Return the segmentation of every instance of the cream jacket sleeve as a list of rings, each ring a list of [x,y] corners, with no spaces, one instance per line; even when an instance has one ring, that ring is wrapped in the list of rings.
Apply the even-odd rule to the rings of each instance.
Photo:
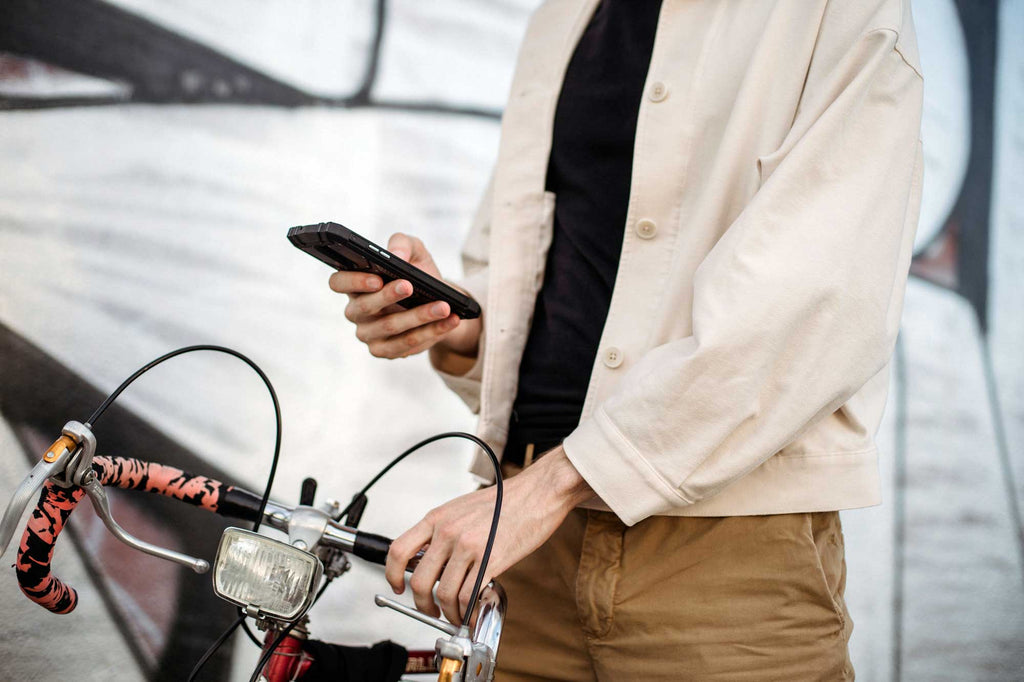
[[[489,240],[494,177],[492,173],[470,226],[461,254],[464,277],[455,284],[466,291],[484,308],[487,300]],[[483,354],[485,337],[482,330],[478,351],[477,360],[468,372],[462,375],[455,375],[441,371],[435,364],[434,368],[447,386],[459,396],[472,412],[479,413],[482,382]]]
[[[694,284],[692,335],[647,351],[564,443],[568,457],[605,503],[627,524],[712,496],[774,455],[817,420],[835,411],[888,363],[897,336],[917,217],[922,168],[920,133],[922,81],[919,73],[902,56],[896,32],[883,28],[866,33],[837,55],[816,55],[791,131],[778,151],[758,159],[761,187],[699,266]]]

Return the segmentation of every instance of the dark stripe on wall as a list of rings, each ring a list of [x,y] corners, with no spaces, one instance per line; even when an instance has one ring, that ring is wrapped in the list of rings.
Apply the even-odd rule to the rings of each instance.
[[[34,58],[72,71],[131,85],[131,101],[164,103],[233,102],[296,106],[315,102],[316,98],[240,63],[200,43],[175,33],[157,24],[100,0],[4,0],[0,5],[0,50]]]
[[[990,205],[992,189],[994,129],[994,110],[999,0],[957,0],[956,4],[964,31],[969,64],[971,129],[970,150],[966,174],[960,195],[952,213],[959,227],[958,274],[959,292],[973,305],[982,333],[987,332],[988,280]]]

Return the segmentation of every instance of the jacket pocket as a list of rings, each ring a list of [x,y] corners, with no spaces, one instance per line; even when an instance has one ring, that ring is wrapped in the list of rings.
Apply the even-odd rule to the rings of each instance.
[[[545,191],[543,195],[540,218],[538,222],[537,242],[535,251],[536,259],[534,270],[536,274],[533,283],[533,294],[537,293],[542,285],[546,267],[547,256],[553,236],[554,215],[556,200],[555,192]]]

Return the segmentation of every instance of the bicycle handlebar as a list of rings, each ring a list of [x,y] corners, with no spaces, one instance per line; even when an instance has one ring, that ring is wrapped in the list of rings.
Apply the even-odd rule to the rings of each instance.
[[[20,543],[16,563],[17,580],[22,591],[29,599],[56,614],[69,614],[77,605],[77,591],[52,574],[50,566],[56,542],[70,515],[85,494],[84,488],[76,486],[65,488],[47,479]],[[93,460],[93,469],[100,484],[161,494],[222,515],[254,522],[259,513],[261,499],[258,495],[205,476],[191,474],[175,467],[130,458],[97,456]],[[367,561],[384,565],[391,542],[389,538],[356,530],[336,522],[328,521],[321,540],[324,545],[349,552]],[[264,523],[279,530],[288,531],[288,522],[293,509],[269,501],[264,513]]]
[[[86,493],[82,488],[75,486],[64,488],[49,479],[45,484],[20,542],[16,563],[17,580],[22,591],[28,598],[54,613],[68,614],[77,606],[77,591],[52,574],[50,566],[56,542],[69,516]],[[98,456],[93,459],[93,470],[101,484],[162,494],[211,511],[216,511],[225,486],[215,479],[194,475],[174,467],[128,458]]]

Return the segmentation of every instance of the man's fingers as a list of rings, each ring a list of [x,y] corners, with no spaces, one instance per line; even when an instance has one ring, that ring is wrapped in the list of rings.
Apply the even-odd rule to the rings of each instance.
[[[389,239],[387,249],[393,254],[435,276],[439,276],[435,263],[421,240],[415,237],[401,233],[395,233]]]
[[[433,589],[439,578],[450,555],[451,546],[435,538],[420,560],[410,579],[409,584],[412,589],[416,608],[423,613],[436,617],[441,613],[433,597]]]
[[[338,293],[346,293],[350,294],[363,293],[369,293],[379,291],[384,284],[379,276],[356,272],[342,271],[336,271],[330,276],[329,285],[332,290]]]
[[[383,286],[381,290],[374,293],[368,293],[352,297],[345,309],[345,317],[353,322],[359,323],[369,321],[380,314],[383,310],[412,294],[413,289],[411,283],[405,280],[396,280]]]
[[[474,558],[470,555],[463,555],[456,553],[449,560],[441,576],[436,593],[442,611],[449,622],[456,624],[460,623],[464,608],[460,606],[460,596],[467,578],[467,574],[474,565]]]
[[[425,249],[421,241],[418,239],[402,233],[394,233],[388,240],[387,250],[396,256],[408,262],[412,262],[417,256],[421,256]]]
[[[385,566],[385,578],[396,594],[403,594],[405,587],[405,570],[412,557],[431,540],[433,533],[433,524],[424,519],[393,541],[389,549]]]
[[[379,319],[368,322],[362,325],[358,335],[361,340],[368,342],[387,339],[438,320],[448,317],[451,308],[446,302],[433,302],[408,310],[403,309],[399,312],[383,316]]]
[[[369,351],[375,356],[382,358],[400,358],[415,354],[431,346],[435,341],[455,328],[459,322],[458,315],[450,315],[445,318],[429,324],[420,326],[394,337],[368,342]]]

